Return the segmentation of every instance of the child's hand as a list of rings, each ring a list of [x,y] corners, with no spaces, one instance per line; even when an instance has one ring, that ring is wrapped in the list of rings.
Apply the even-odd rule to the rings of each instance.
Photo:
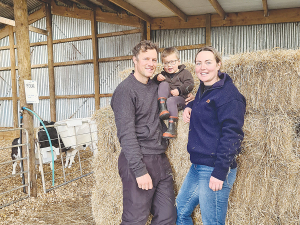
[[[195,97],[192,93],[189,93],[187,99],[186,97],[185,101],[186,106],[189,102],[194,101]]]
[[[166,78],[161,74],[160,73],[157,77],[157,80],[160,81],[164,81]]]
[[[179,96],[179,93],[178,89],[175,89],[170,91],[173,96]]]

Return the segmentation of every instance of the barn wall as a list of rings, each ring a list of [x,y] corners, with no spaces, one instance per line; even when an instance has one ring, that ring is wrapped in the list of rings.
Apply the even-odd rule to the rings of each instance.
[[[211,37],[212,45],[215,47],[225,56],[243,52],[277,48],[295,49],[299,48],[300,44],[299,36],[300,30],[300,23],[283,23],[281,24],[275,24],[229,27],[219,27],[211,29]],[[94,90],[93,63],[87,64],[55,67],[56,91],[56,95],[70,95],[93,94]],[[151,36],[153,41],[158,43],[160,47],[180,46],[205,43],[205,28],[194,28],[192,29],[166,30],[152,31]],[[131,51],[135,44],[141,40],[141,33],[102,38],[98,38],[99,52],[99,58],[122,56],[131,55]],[[88,20],[84,20],[53,15],[53,40],[91,35],[91,22]],[[92,59],[92,40],[83,40],[57,44],[54,44],[54,62],[63,62]],[[132,60],[121,60],[123,61],[105,62],[99,62],[100,90],[100,94],[112,93],[121,80],[117,74],[127,68],[133,67]],[[93,98],[84,98],[80,99],[57,99],[57,120],[67,119],[72,116],[74,118],[91,116],[95,108],[95,102]],[[49,96],[49,83],[48,68],[37,68],[32,70],[32,79],[36,80],[38,84],[38,92],[40,96]],[[12,100],[0,100],[0,127],[13,127],[12,104]],[[30,48],[32,65],[44,64],[48,64],[47,51],[47,45],[35,46]],[[12,97],[10,71],[0,71],[0,97]],[[105,23],[97,22],[98,34],[137,29],[134,27],[117,25]],[[50,120],[50,103],[48,99],[40,100],[40,104],[34,104],[34,109],[43,119]],[[9,50],[0,50],[0,67],[10,67],[10,55]],[[189,61],[193,61],[197,50],[188,50],[180,51],[180,55],[182,62]],[[30,32],[30,43],[39,42],[47,40],[46,36],[32,32]],[[44,18],[31,25],[42,29],[46,29],[46,19]],[[100,99],[100,107],[104,107],[110,104],[110,97],[105,97]],[[6,37],[0,40],[0,46],[9,46],[9,38]],[[35,127],[39,124],[35,118]]]
[[[300,30],[300,23],[282,23],[280,24],[254,25],[248,26],[222,27],[215,27],[211,28],[211,41],[213,46],[224,56],[245,52],[267,49],[279,48],[290,49],[296,49],[300,47],[300,40],[299,36]],[[159,47],[166,47],[197,44],[205,44],[205,28],[194,28],[192,29],[166,30],[156,30],[151,32],[153,40],[159,44]],[[193,61],[197,50],[186,50],[180,52],[181,61]],[[193,37],[188,39],[186,35],[190,35]],[[194,37],[193,35],[197,35],[199,37]]]

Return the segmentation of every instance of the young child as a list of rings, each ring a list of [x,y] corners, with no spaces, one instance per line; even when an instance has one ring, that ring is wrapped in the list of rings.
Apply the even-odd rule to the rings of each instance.
[[[165,48],[162,53],[161,56],[164,69],[161,73],[156,75],[153,79],[155,82],[159,83],[158,92],[158,96],[159,108],[160,110],[159,115],[160,119],[165,120],[169,119],[169,126],[167,131],[163,133],[163,137],[168,139],[172,138],[176,138],[177,132],[178,110],[182,110],[185,106],[185,100],[187,96],[193,89],[194,85],[194,81],[192,76],[190,72],[185,69],[185,65],[180,65],[179,52],[174,46],[169,48]]]

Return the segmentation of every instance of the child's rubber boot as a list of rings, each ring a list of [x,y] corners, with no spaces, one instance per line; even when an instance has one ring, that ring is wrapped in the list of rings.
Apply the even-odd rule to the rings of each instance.
[[[163,120],[167,120],[168,119],[170,115],[168,109],[167,111],[166,101],[167,99],[163,97],[159,97],[161,98],[158,98],[159,110],[159,118]]]
[[[169,126],[166,132],[164,133],[163,134],[163,138],[169,139],[176,138],[177,136],[177,127],[178,117],[170,116],[169,121]]]

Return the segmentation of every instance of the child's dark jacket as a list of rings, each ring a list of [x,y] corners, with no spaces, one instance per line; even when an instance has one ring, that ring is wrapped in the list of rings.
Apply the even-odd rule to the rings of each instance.
[[[166,79],[164,81],[168,82],[171,90],[178,89],[179,93],[179,96],[182,96],[183,98],[187,98],[187,95],[193,90],[194,86],[194,80],[192,75],[189,71],[185,69],[187,67],[183,64],[178,67],[179,69],[178,73],[170,74],[163,70],[161,73]],[[158,74],[153,77],[153,79],[154,81],[159,84],[160,83],[157,79]]]

